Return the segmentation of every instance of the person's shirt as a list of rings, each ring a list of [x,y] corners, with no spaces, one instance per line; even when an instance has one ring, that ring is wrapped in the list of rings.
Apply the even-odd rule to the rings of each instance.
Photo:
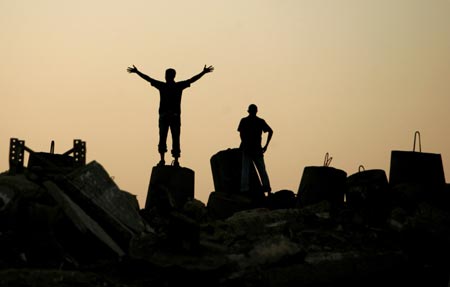
[[[267,132],[271,129],[264,119],[260,118],[256,116],[248,116],[241,119],[238,127],[238,131],[240,132],[241,137],[241,141],[240,148],[249,153],[254,154],[262,154],[262,148],[261,144],[262,138],[262,133]]]
[[[151,85],[159,90],[160,95],[160,99],[159,114],[164,115],[168,114],[171,115],[181,115],[181,103],[182,93],[184,89],[190,87],[190,81],[184,81],[168,83],[155,80],[151,81]]]

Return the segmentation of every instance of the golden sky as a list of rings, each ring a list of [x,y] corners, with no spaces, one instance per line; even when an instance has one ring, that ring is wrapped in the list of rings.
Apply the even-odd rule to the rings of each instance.
[[[164,69],[171,67],[177,70],[176,80],[184,80],[200,72],[204,65],[213,65],[215,69],[183,92],[182,102],[181,165],[195,170],[195,197],[205,203],[214,189],[209,158],[217,152],[239,146],[238,124],[251,102],[259,107],[259,114],[275,131],[265,159],[273,191],[284,189],[297,191],[304,166],[322,166],[326,152],[333,158],[330,165],[353,175],[361,164],[367,169],[384,169],[388,175],[391,150],[412,150],[415,130],[421,132],[422,152],[441,153],[445,171],[450,171],[450,0],[178,0],[172,1],[120,0],[20,0],[14,1],[0,0],[0,94],[2,101],[0,139],[0,170],[8,170],[9,139],[14,137],[24,140],[26,145],[36,151],[49,151],[51,141],[55,140],[55,153],[61,153],[71,149],[73,139],[83,139],[87,145],[87,161],[97,160],[113,177],[120,188],[136,195],[142,207],[145,203],[151,169],[158,161],[158,91],[134,74],[128,74],[126,68],[134,64],[143,72],[156,79],[164,80]]]

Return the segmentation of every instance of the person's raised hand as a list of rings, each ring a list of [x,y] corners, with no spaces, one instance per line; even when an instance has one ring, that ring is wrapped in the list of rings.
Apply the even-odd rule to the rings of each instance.
[[[204,73],[208,73],[213,71],[214,69],[214,67],[212,66],[208,66],[208,68],[205,64],[203,71]]]
[[[129,73],[135,73],[139,70],[133,65],[132,67],[128,67],[127,70]]]

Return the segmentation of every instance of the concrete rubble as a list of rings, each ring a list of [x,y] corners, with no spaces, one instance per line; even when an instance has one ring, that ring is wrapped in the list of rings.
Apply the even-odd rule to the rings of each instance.
[[[403,183],[392,186],[383,181],[383,173],[378,170],[372,180],[357,180],[350,175],[345,178],[345,193],[349,195],[349,200],[336,205],[334,194],[328,199],[328,191],[307,204],[300,202],[300,191],[280,190],[264,196],[264,200],[228,189],[226,170],[212,172],[221,176],[215,181],[220,187],[206,204],[193,197],[193,174],[189,169],[188,186],[182,189],[183,176],[174,184],[171,176],[164,176],[175,167],[154,167],[148,193],[158,200],[158,204],[149,204],[141,210],[134,195],[120,189],[99,162],[93,161],[76,167],[48,170],[36,166],[0,173],[0,286],[120,286],[124,287],[193,285],[198,286],[438,286],[448,286],[450,266],[450,188],[447,183],[440,187],[432,185],[433,190],[422,183]],[[220,162],[214,161],[214,168],[220,168]],[[180,196],[187,189],[190,196]],[[382,200],[372,193],[382,194]]]

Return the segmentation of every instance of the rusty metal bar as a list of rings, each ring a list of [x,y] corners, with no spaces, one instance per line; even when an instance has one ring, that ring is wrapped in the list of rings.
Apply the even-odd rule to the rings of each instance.
[[[73,148],[62,154],[65,155],[73,154],[74,161],[76,166],[84,166],[86,162],[86,142],[79,139],[75,139],[73,142]]]
[[[43,162],[50,166],[55,166],[51,162],[46,159],[26,146],[24,140],[20,140],[16,138],[10,138],[9,164],[9,173],[14,174],[22,172],[24,168],[24,158],[25,152],[29,153]],[[68,155],[72,154],[73,160],[73,165],[76,167],[84,166],[86,163],[86,143],[78,138],[73,141],[73,148],[62,154],[64,155]],[[52,139],[50,151],[50,154],[54,154],[54,142]]]
[[[11,138],[10,140],[9,161],[9,169],[10,173],[14,174],[22,171],[24,166],[24,153],[25,145],[23,140],[20,140],[16,138]]]

